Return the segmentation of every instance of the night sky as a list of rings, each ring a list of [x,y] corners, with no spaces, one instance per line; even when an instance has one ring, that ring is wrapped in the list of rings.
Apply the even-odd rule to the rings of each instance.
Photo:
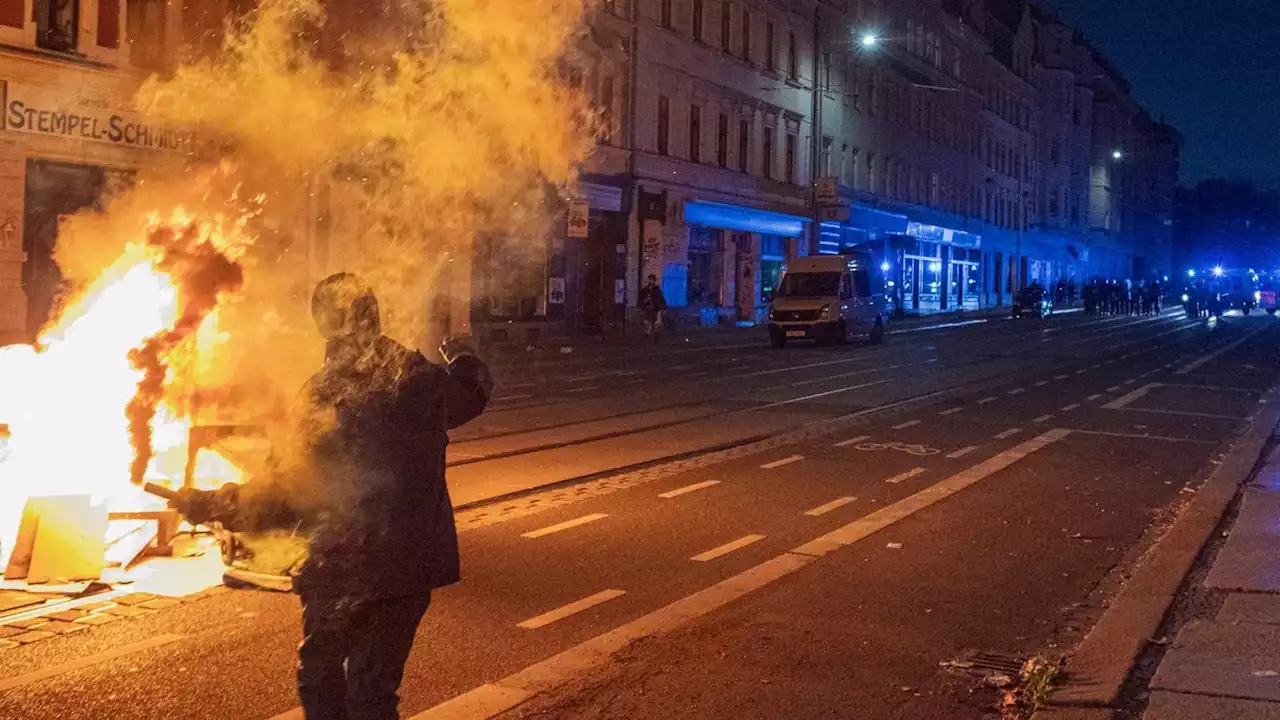
[[[1056,8],[1067,22],[1080,30],[1129,80],[1135,97],[1158,120],[1161,114],[1187,138],[1182,158],[1182,182],[1189,185],[1213,175],[1251,179],[1264,189],[1280,189],[1280,0],[1043,0],[1048,7]]]

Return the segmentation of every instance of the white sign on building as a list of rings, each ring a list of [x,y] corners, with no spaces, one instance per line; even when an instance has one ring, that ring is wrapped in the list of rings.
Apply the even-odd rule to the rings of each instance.
[[[5,82],[2,125],[6,131],[79,139],[130,148],[169,151],[182,151],[192,138],[189,131],[146,122],[131,113],[120,111],[101,101],[89,102],[55,89]]]

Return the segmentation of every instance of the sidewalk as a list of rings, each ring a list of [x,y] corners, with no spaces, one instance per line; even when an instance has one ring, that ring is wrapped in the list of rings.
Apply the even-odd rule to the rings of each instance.
[[[1152,679],[1146,720],[1228,720],[1280,720],[1280,501],[1280,449],[1276,450],[1242,494],[1239,516],[1203,582],[1205,590],[1226,594],[1223,604],[1209,618],[1193,620],[1181,629]]]

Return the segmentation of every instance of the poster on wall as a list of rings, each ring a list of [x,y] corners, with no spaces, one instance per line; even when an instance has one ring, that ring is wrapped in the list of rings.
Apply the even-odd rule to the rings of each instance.
[[[565,278],[554,277],[550,279],[548,301],[551,304],[563,304],[565,301]]]
[[[568,203],[567,237],[573,239],[584,239],[589,237],[589,204],[584,201],[575,201]]]

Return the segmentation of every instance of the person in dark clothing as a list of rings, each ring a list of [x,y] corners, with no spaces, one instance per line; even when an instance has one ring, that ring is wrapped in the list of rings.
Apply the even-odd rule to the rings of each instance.
[[[454,340],[442,344],[444,367],[382,335],[377,302],[368,285],[354,275],[339,273],[323,280],[315,290],[311,311],[327,344],[324,365],[303,388],[296,417],[297,470],[280,474],[288,480],[251,482],[209,493],[188,490],[176,506],[195,523],[215,518],[229,525],[263,525],[265,517],[298,524],[307,532],[308,554],[292,582],[302,601],[303,637],[296,678],[302,707],[307,720],[390,720],[398,717],[398,689],[418,625],[428,608],[432,590],[460,581],[460,562],[452,507],[445,481],[445,451],[449,431],[477,417],[487,405],[493,386],[486,365]]]
[[[650,338],[656,338],[663,321],[663,315],[668,307],[656,275],[649,275],[646,285],[639,291],[639,306],[642,311],[646,336]]]

